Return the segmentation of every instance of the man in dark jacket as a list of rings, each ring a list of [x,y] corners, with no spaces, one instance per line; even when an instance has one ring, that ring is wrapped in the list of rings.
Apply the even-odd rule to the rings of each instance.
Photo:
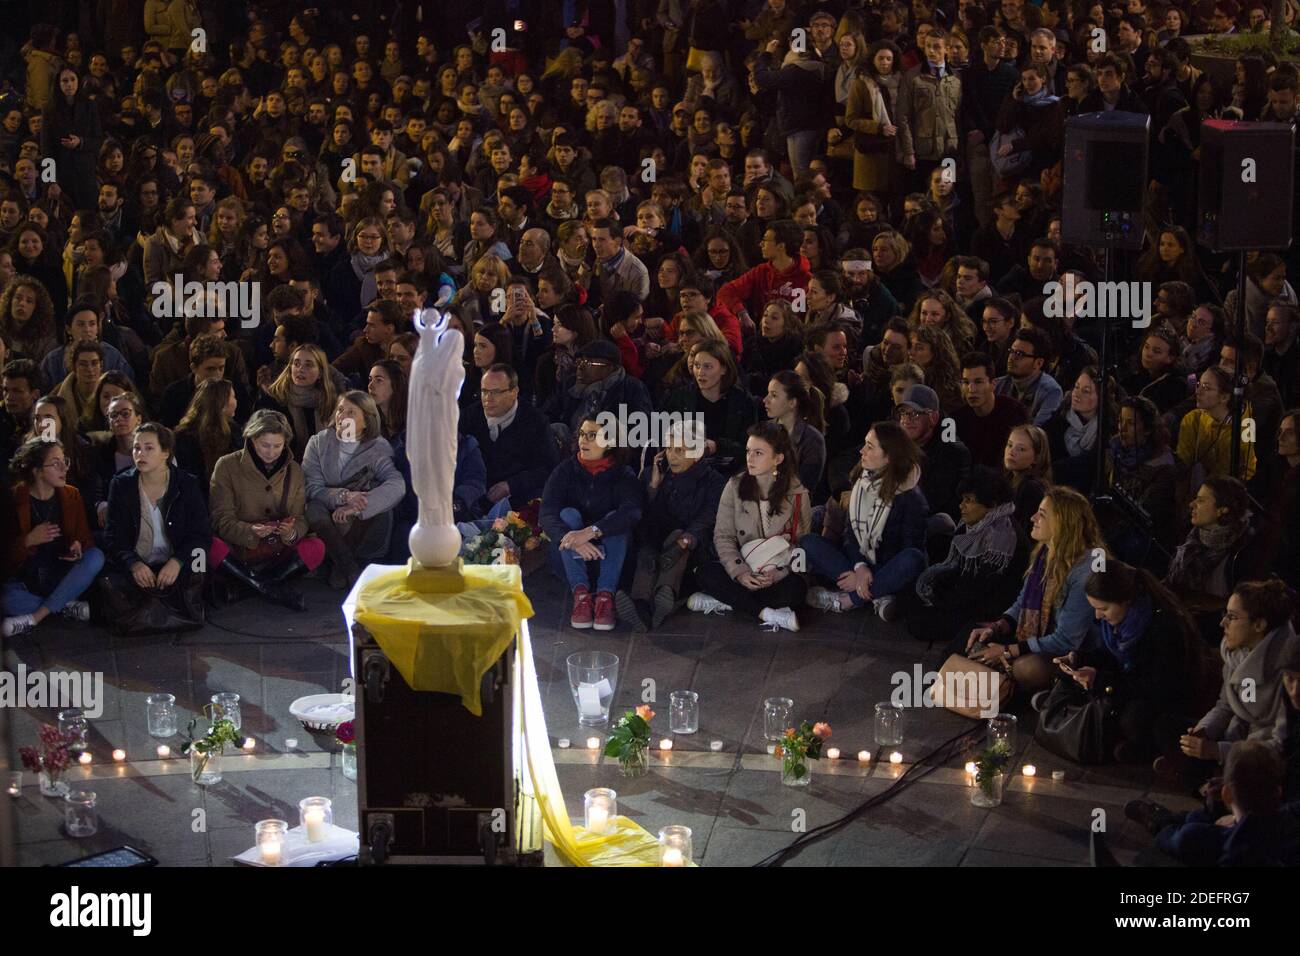
[[[926,385],[912,385],[905,391],[895,414],[902,427],[925,454],[920,487],[930,505],[932,519],[943,515],[950,519],[949,531],[960,522],[958,489],[968,476],[971,468],[971,452],[954,434],[951,441],[945,441],[940,431],[941,413],[937,393]]]
[[[993,219],[992,201],[995,179],[990,160],[989,149],[1001,105],[1016,85],[1018,77],[1014,63],[1003,58],[1003,33],[1000,27],[989,25],[980,29],[979,40],[982,56],[972,62],[961,74],[963,94],[959,119],[962,140],[965,146],[970,172],[970,183],[975,205],[975,214],[981,226],[988,226]]]
[[[1145,114],[1149,112],[1144,101],[1128,86],[1129,62],[1126,58],[1110,53],[1102,57],[1097,66],[1096,72],[1097,88],[1085,97],[1079,108],[1079,113],[1119,111]]]
[[[462,422],[462,430],[477,441],[487,472],[487,494],[478,504],[478,515],[486,513],[492,506],[509,496],[514,506],[522,506],[541,495],[548,477],[557,460],[557,450],[544,416],[536,409],[519,401],[518,375],[510,365],[497,362],[483,374],[480,391],[480,402],[468,409]]]
[[[772,40],[755,62],[753,72],[755,83],[760,91],[778,90],[777,110],[779,127],[786,138],[787,149],[796,180],[807,174],[818,143],[830,123],[828,109],[833,100],[826,97],[827,75],[833,75],[835,69],[819,58],[813,49],[807,48],[802,52],[791,49],[778,68],[774,59],[774,52],[780,41]]]
[[[622,366],[618,346],[608,339],[599,339],[582,347],[577,354],[576,381],[570,388],[554,392],[541,411],[555,427],[556,434],[566,443],[583,419],[608,413],[631,429],[634,415],[644,415],[647,422],[653,409],[649,393],[640,381],[626,374]]]

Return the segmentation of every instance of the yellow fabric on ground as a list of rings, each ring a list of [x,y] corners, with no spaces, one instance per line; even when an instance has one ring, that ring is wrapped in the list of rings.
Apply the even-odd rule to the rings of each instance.
[[[573,866],[660,866],[660,850],[657,838],[634,822],[623,816],[616,817],[609,831],[601,835],[590,834],[582,827],[575,827],[571,822],[555,769],[529,636],[526,627],[521,631],[516,661],[519,694],[516,698],[517,707],[522,703],[523,789],[535,796],[542,815],[547,837],[565,862]],[[606,764],[613,775],[617,770]]]
[[[370,632],[411,689],[458,694],[469,712],[482,717],[480,690],[482,677],[508,648],[526,618],[531,617],[534,609],[522,589],[521,569],[515,565],[487,566],[467,565],[463,568],[464,590],[452,593],[424,593],[410,588],[406,567],[383,575],[366,584],[358,596],[356,619]]]

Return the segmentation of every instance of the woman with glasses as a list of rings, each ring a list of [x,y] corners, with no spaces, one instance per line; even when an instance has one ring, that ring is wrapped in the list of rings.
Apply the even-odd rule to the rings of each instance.
[[[142,398],[134,392],[127,392],[109,400],[105,417],[108,424],[107,435],[102,442],[98,442],[93,451],[94,464],[100,485],[106,492],[116,474],[131,467],[133,463],[131,455],[133,430],[147,420],[147,409]],[[107,500],[96,503],[98,514],[98,524],[101,528],[107,517]]]
[[[1189,473],[1189,483],[1194,486],[1206,477],[1231,475],[1231,446],[1233,438],[1232,391],[1233,385],[1231,375],[1218,366],[1211,366],[1202,373],[1195,392],[1196,406],[1183,417],[1179,426],[1176,453],[1180,463]],[[1254,441],[1241,440],[1239,458],[1242,476],[1247,482],[1254,476],[1257,462]],[[1251,420],[1253,413],[1250,402],[1243,402],[1242,421]]]
[[[53,613],[85,622],[90,618],[89,603],[81,599],[104,565],[104,554],[95,545],[79,490],[67,482],[68,460],[59,441],[33,438],[21,446],[11,461],[14,537],[5,543],[0,601],[4,616],[0,631],[6,639],[30,631]]]
[[[375,268],[389,256],[389,242],[384,221],[374,215],[359,219],[350,232],[348,246],[349,258],[338,263],[332,271],[328,287],[335,290],[340,301],[330,303],[331,311],[349,322],[364,306],[375,299],[378,294],[374,272]]]
[[[112,626],[118,634],[141,634],[200,628],[205,621],[202,588],[211,536],[208,509],[198,478],[172,462],[174,434],[161,424],[147,423],[135,429],[132,446],[133,467],[114,477],[109,493],[105,548],[111,560],[101,588]]]
[[[642,489],[631,469],[624,464],[612,430],[603,428],[593,416],[583,416],[577,426],[577,453],[561,462],[552,472],[543,490],[539,521],[550,540],[551,556],[559,564],[572,596],[571,626],[577,629],[613,630],[615,623],[615,596],[633,530],[642,517]]]
[[[106,490],[93,463],[93,445],[78,429],[78,421],[67,398],[52,394],[38,399],[33,406],[32,428],[23,440],[38,438],[59,441],[63,446],[68,466],[67,480],[80,491],[87,508],[87,519],[93,529],[100,526],[95,508]]]

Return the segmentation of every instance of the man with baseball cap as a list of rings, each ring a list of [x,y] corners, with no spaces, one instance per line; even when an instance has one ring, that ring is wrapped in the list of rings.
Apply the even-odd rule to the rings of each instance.
[[[913,440],[925,452],[925,464],[922,470],[921,488],[930,506],[932,531],[951,533],[959,521],[959,499],[957,489],[969,475],[972,463],[971,451],[956,437],[955,423],[949,430],[942,426],[939,400],[936,392],[925,384],[909,386],[894,413],[894,417]],[[945,430],[951,440],[945,441]]]

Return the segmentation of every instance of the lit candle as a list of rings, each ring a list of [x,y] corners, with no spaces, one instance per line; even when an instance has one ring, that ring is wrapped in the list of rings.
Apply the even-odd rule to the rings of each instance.
[[[20,796],[20,787],[16,784],[10,784],[7,788],[7,793],[12,797],[16,798]]]
[[[298,738],[287,738],[285,741],[285,745],[287,749],[292,750],[297,748],[298,744]]]
[[[593,833],[602,834],[607,831],[609,823],[609,815],[608,811],[605,807],[597,805],[592,805],[588,812],[587,825],[589,830]]]
[[[308,841],[313,843],[325,841],[327,832],[327,827],[323,808],[317,807],[311,807],[304,812],[303,819],[307,834]]]
[[[976,776],[978,768],[976,762],[972,761],[968,761],[965,765],[965,772],[969,775]]]
[[[715,740],[710,742],[710,751],[718,752],[722,751],[725,743],[721,740]]]
[[[92,755],[87,751],[83,751],[78,758],[79,763],[84,766],[89,766],[92,762]]]
[[[265,865],[272,866],[280,865],[282,858],[282,842],[278,840],[268,840],[260,843],[260,849],[262,861]]]
[[[590,750],[598,750],[600,747],[600,738],[595,736],[587,738],[587,748]]]
[[[571,745],[570,739],[566,738],[561,738],[557,741],[559,749],[568,749]]]
[[[165,759],[169,757],[171,752],[169,745],[161,744],[156,747],[157,756],[161,759]]]
[[[112,753],[112,757],[115,762],[123,762],[126,758],[126,752],[122,749],[115,749]]]
[[[1022,774],[1026,777],[1034,777],[1036,774],[1036,766],[1032,764],[1025,764],[1022,768]]]
[[[255,738],[249,737],[243,740],[242,749],[246,751],[253,751],[256,746]]]
[[[776,743],[769,743],[767,746],[767,753],[774,756],[776,748]]]
[[[903,755],[897,751],[892,751],[889,758],[891,764],[898,765],[903,762]]]
[[[673,742],[670,738],[665,738],[660,741],[660,751],[671,751],[673,747]]]
[[[667,867],[685,867],[685,862],[684,856],[681,850],[675,847],[668,847],[663,851],[662,858],[662,866]]]
[[[1055,770],[1052,774],[1053,780],[1059,782],[1065,780],[1066,774],[1064,770]]]
[[[871,759],[871,753],[866,750],[858,751],[858,759],[861,764],[869,763]]]
[[[827,759],[832,760],[838,760],[840,757],[840,749],[833,747],[827,749],[826,754]]]

